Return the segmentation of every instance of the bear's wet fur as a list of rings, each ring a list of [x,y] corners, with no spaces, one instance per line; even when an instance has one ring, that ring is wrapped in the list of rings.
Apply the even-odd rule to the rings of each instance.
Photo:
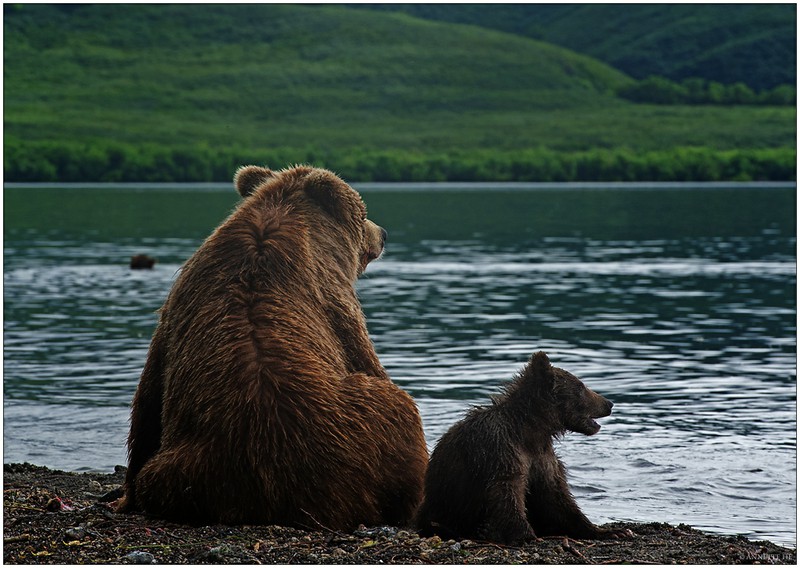
[[[500,395],[493,397],[493,405],[473,408],[440,439],[431,456],[425,482],[425,497],[418,514],[417,525],[423,535],[437,534],[444,538],[469,538],[505,544],[519,543],[541,536],[559,535],[580,538],[613,538],[630,535],[597,527],[581,512],[569,489],[564,466],[555,453],[552,440],[570,430],[592,436],[601,428],[593,419],[610,415],[613,404],[588,388],[575,376],[562,369],[552,367],[546,353],[538,352]]]
[[[183,266],[161,311],[132,406],[128,469],[119,511],[143,511],[150,515],[193,524],[274,524],[348,531],[362,524],[409,524],[420,501],[428,455],[419,414],[413,399],[391,381],[375,352],[353,284],[369,263],[382,254],[386,232],[366,218],[366,209],[358,193],[330,171],[302,166],[275,172],[259,166],[241,167],[234,179],[243,201]]]

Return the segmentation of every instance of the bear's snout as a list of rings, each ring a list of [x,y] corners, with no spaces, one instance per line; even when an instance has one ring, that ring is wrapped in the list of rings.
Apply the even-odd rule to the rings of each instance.
[[[612,409],[614,405],[611,401],[599,395],[598,396],[600,400],[599,409],[599,413],[594,415],[593,414],[593,418],[599,418],[608,416],[612,413]]]
[[[385,244],[388,234],[386,230],[367,219],[365,233],[365,249],[361,255],[359,273],[363,273],[368,264],[381,256],[384,250]]]
[[[593,391],[589,390],[591,401],[590,405],[586,408],[587,414],[582,422],[575,428],[570,428],[574,431],[582,433],[586,435],[593,435],[600,430],[600,425],[593,419],[602,418],[610,415],[614,404],[609,400]]]

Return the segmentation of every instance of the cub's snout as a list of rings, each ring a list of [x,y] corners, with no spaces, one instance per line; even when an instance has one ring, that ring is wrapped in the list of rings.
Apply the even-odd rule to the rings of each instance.
[[[587,416],[577,424],[573,430],[586,435],[595,435],[602,427],[593,419],[598,418],[602,418],[610,415],[612,411],[613,405],[611,401],[589,389],[586,389],[591,401],[589,405]]]
[[[600,418],[608,416],[612,413],[612,409],[614,405],[611,401],[600,395],[595,395],[598,397],[599,401],[598,401],[596,414],[591,417],[596,418]]]

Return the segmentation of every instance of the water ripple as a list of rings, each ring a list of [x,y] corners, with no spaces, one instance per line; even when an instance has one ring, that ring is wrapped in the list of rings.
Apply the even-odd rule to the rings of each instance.
[[[538,350],[546,350],[555,365],[568,369],[616,404],[597,436],[567,435],[557,448],[569,469],[575,495],[590,518],[597,521],[620,520],[682,522],[724,533],[741,533],[794,546],[796,535],[796,268],[794,227],[752,223],[715,226],[722,236],[676,234],[652,220],[638,228],[638,238],[617,238],[606,225],[590,227],[587,214],[572,226],[537,216],[538,226],[525,219],[490,226],[476,217],[469,226],[459,216],[446,229],[454,237],[425,237],[407,219],[427,213],[422,206],[406,210],[391,227],[392,212],[403,208],[406,198],[380,194],[391,203],[382,212],[389,220],[390,245],[383,259],[371,265],[357,286],[377,352],[392,377],[415,397],[420,409],[429,448],[471,405],[483,404]],[[116,227],[61,232],[55,227],[25,228],[12,225],[4,235],[4,460],[36,462],[66,469],[107,469],[125,461],[128,407],[144,362],[157,313],[183,261],[191,255],[210,228],[193,229],[186,236],[103,237]],[[160,260],[153,271],[129,271],[126,259],[143,250]],[[428,233],[445,233],[444,225],[427,220]],[[517,206],[526,207],[526,193],[519,192]],[[157,199],[156,191],[135,199]],[[369,207],[381,214],[378,198]],[[549,234],[537,234],[539,225],[548,227]],[[477,199],[452,193],[450,199]],[[759,193],[751,210],[764,201]]]

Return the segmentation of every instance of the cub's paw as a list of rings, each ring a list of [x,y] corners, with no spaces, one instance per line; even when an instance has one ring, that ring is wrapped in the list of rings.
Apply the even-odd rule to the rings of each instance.
[[[523,545],[528,542],[536,541],[538,538],[533,529],[529,526],[517,526],[511,527],[505,526],[497,526],[494,522],[491,526],[487,523],[480,527],[476,535],[478,540],[504,545],[513,546],[518,546]]]

